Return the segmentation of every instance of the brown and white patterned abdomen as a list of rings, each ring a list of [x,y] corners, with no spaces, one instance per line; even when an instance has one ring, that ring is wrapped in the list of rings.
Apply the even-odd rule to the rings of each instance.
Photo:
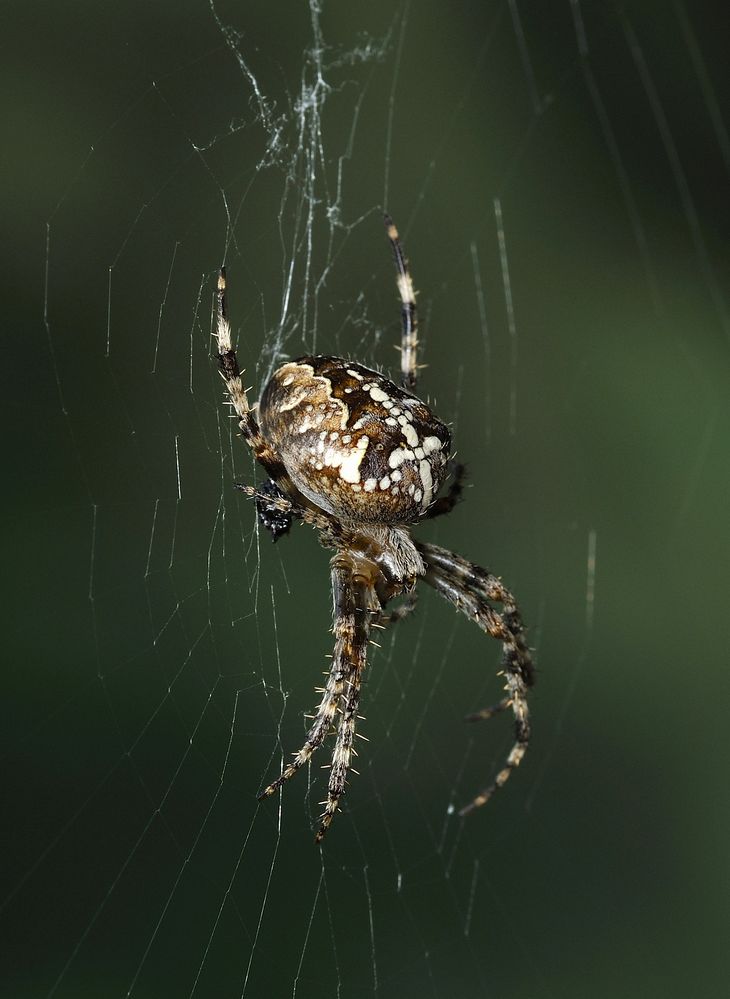
[[[356,521],[402,524],[418,520],[433,502],[445,476],[450,446],[450,432],[425,404],[378,373],[351,361],[329,356],[306,356],[278,367],[265,388],[259,404],[258,420],[263,434],[277,450],[295,486],[315,504],[338,517]]]

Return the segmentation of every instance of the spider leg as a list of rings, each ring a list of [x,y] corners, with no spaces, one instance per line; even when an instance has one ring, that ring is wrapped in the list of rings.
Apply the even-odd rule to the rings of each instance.
[[[370,584],[354,572],[354,567],[347,556],[340,554],[333,559],[332,579],[334,600],[335,659],[347,663],[348,671],[340,711],[341,715],[337,732],[328,785],[328,792],[315,841],[321,842],[339,808],[339,801],[344,792],[353,752],[362,679],[367,659],[367,647],[373,610],[380,605]]]
[[[238,424],[243,437],[252,450],[255,458],[262,464],[271,478],[286,493],[294,496],[298,495],[279,456],[262,435],[257,422],[249,405],[236,354],[232,345],[231,330],[227,309],[225,268],[221,267],[219,274],[217,288],[216,328],[215,333],[218,343],[219,369],[238,420]]]
[[[502,672],[506,679],[507,696],[495,705],[469,716],[469,720],[486,719],[511,706],[515,723],[515,741],[502,768],[491,783],[459,812],[463,816],[486,803],[495,791],[506,783],[512,772],[522,761],[529,744],[530,728],[527,694],[536,679],[529,648],[526,643],[520,614],[514,598],[497,577],[457,555],[435,545],[417,544],[418,549],[427,565],[426,581],[446,599],[472,619],[485,631],[503,643]],[[487,601],[501,602],[504,611],[499,615]]]
[[[334,605],[334,618],[335,648],[329,675],[315,718],[306,736],[304,744],[278,778],[261,793],[259,800],[272,795],[306,763],[322,743],[334,724],[338,710],[341,714],[328,785],[328,794],[315,842],[322,840],[338,808],[339,800],[344,792],[353,746],[362,674],[366,664],[366,653],[374,598],[368,584],[359,577],[354,577],[351,561],[341,554],[332,559],[332,585]]]
[[[390,626],[403,620],[411,614],[416,608],[418,600],[418,595],[416,591],[412,591],[402,603],[386,613],[380,613],[377,617],[372,626],[384,630]]]
[[[496,703],[464,717],[466,721],[471,722],[488,719],[511,707],[511,700],[508,696]]]
[[[397,229],[391,217],[385,212],[384,217],[388,237],[393,251],[397,272],[397,284],[401,299],[401,322],[402,326],[401,343],[401,358],[402,386],[408,390],[413,390],[417,382],[417,348],[418,344],[417,329],[417,311],[414,287]]]
[[[430,519],[450,513],[462,497],[466,473],[466,465],[457,462],[453,467],[452,478],[447,494],[434,501],[420,519]]]

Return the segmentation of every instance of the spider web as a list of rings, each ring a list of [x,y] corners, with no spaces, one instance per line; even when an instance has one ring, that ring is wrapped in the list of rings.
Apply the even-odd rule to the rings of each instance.
[[[615,995],[618,989],[686,995],[702,966],[710,988],[720,973],[710,929],[678,954],[670,910],[691,919],[721,901],[712,881],[713,843],[695,846],[707,859],[698,873],[672,802],[683,771],[671,734],[646,735],[646,702],[667,719],[701,714],[681,678],[703,637],[671,638],[672,608],[686,595],[672,567],[697,570],[711,541],[693,524],[712,523],[723,507],[709,471],[722,461],[729,316],[722,280],[718,193],[726,190],[730,148],[718,78],[725,52],[696,11],[676,2],[651,20],[630,6],[474,4],[450,13],[407,5],[193,3],[51,12],[33,30],[32,70],[8,57],[11,126],[23,153],[8,214],[18,254],[7,265],[22,303],[7,399],[23,419],[7,446],[14,529],[7,539],[8,689],[3,729],[10,806],[2,910],[8,996],[229,996]],[[473,488],[452,516],[419,532],[497,571],[518,596],[539,661],[534,746],[504,792],[465,823],[455,814],[500,766],[512,738],[507,721],[467,728],[462,716],[497,699],[499,648],[431,594],[371,652],[359,757],[345,804],[320,850],[311,844],[328,749],[277,798],[258,806],[256,796],[302,739],[330,648],[327,555],[307,528],[273,546],[231,483],[261,477],[228,417],[209,336],[216,267],[227,263],[232,321],[252,398],[282,358],[320,350],[395,369],[399,303],[380,213],[394,214],[413,265],[426,363],[420,390],[452,425]],[[626,561],[645,607],[625,607]],[[662,886],[681,869],[703,892]],[[31,30],[18,8],[18,40]],[[636,946],[642,925],[661,927]]]

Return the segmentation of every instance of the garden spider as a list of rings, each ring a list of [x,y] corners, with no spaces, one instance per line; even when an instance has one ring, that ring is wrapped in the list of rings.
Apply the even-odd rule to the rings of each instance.
[[[449,469],[450,432],[412,392],[418,382],[416,296],[394,221],[385,215],[386,230],[395,258],[402,319],[401,389],[384,376],[353,361],[330,356],[305,356],[279,366],[264,388],[255,416],[249,404],[232,342],[227,310],[225,269],[218,278],[216,337],[220,370],[243,437],[270,478],[264,487],[236,486],[256,501],[259,518],[275,539],[288,531],[293,517],[316,527],[322,545],[336,552],[331,561],[335,646],[331,666],[321,701],[303,745],[278,778],[261,793],[260,800],[272,795],[307,762],[333,728],[337,729],[326,797],[315,841],[320,843],[339,808],[351,762],[361,686],[371,629],[391,623],[412,609],[415,595],[389,614],[385,605],[401,594],[411,595],[421,578],[504,646],[500,671],[506,680],[506,696],[496,704],[469,716],[469,720],[484,719],[511,707],[515,722],[515,743],[493,782],[460,811],[461,816],[484,804],[519,765],[527,748],[530,734],[527,693],[536,676],[515,599],[496,576],[444,548],[412,539],[409,525],[450,512],[462,492],[463,466],[454,465],[449,493],[436,498]]]

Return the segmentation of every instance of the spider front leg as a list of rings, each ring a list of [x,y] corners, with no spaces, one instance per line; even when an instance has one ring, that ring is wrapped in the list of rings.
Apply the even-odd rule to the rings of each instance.
[[[219,369],[222,376],[243,437],[252,450],[255,458],[262,464],[275,484],[286,494],[295,495],[296,491],[279,456],[271,445],[265,440],[249,405],[236,353],[232,344],[231,328],[228,316],[226,290],[226,273],[223,267],[219,271],[216,302],[216,326],[214,334],[218,342],[218,353]]]
[[[352,754],[362,676],[365,666],[371,618],[377,599],[368,583],[354,575],[353,566],[349,558],[339,553],[332,561],[332,580],[335,644],[331,668],[318,710],[301,748],[279,777],[258,796],[260,800],[273,794],[307,762],[322,743],[334,724],[338,711],[340,716],[328,785],[328,792],[315,841],[321,842],[338,809],[340,798],[344,792]]]
[[[417,360],[418,337],[417,332],[417,309],[413,284],[397,229],[391,217],[385,212],[384,217],[387,234],[393,251],[397,274],[397,284],[401,299],[401,367],[403,387],[410,391],[416,388],[418,367]]]
[[[529,649],[525,641],[522,620],[514,598],[497,577],[447,550],[431,544],[417,544],[427,566],[426,581],[458,609],[474,620],[485,631],[503,643],[502,672],[506,679],[507,696],[495,705],[470,715],[468,721],[487,719],[511,706],[515,722],[515,741],[504,765],[491,783],[460,811],[461,817],[486,803],[495,791],[506,783],[512,772],[521,762],[528,747],[530,736],[529,710],[527,700],[528,689],[535,683],[535,672]],[[489,605],[489,600],[501,603],[504,609],[501,615]]]

